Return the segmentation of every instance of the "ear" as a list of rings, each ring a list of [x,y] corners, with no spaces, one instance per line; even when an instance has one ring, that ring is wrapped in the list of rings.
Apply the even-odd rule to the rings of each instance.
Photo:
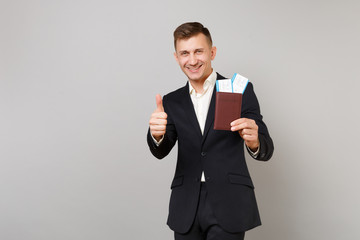
[[[174,53],[174,57],[177,63],[179,63],[178,57],[175,51]]]
[[[211,60],[214,60],[216,55],[217,49],[214,45],[211,49]]]

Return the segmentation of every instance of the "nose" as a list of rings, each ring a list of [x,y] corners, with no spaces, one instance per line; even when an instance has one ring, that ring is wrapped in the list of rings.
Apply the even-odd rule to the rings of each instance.
[[[192,65],[196,65],[197,61],[197,59],[195,55],[196,54],[191,53],[189,57],[189,64]]]

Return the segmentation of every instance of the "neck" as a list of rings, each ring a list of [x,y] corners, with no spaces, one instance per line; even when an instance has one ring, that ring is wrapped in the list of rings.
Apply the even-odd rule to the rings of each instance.
[[[202,80],[190,80],[189,78],[189,81],[193,88],[195,89],[196,93],[201,93],[199,94],[203,93],[204,89],[203,88],[204,83],[206,79]]]
[[[195,90],[196,92],[202,94],[204,90],[203,87],[204,83],[206,80],[211,74],[213,70],[208,75],[202,79],[197,80],[193,80],[189,79],[189,81],[192,86]]]

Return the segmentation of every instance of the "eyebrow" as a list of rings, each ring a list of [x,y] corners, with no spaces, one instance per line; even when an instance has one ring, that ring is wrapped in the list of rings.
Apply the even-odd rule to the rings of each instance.
[[[179,53],[187,53],[191,51],[188,50],[179,50]],[[198,50],[204,51],[204,48],[197,48],[193,50],[195,51],[193,52],[200,51]]]

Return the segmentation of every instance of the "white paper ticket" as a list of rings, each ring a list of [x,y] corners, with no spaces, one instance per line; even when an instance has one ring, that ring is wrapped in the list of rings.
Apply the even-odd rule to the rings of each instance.
[[[235,93],[239,93],[243,94],[247,85],[249,81],[248,79],[244,77],[239,74],[235,73],[232,78],[231,80],[232,82],[233,92]]]
[[[217,81],[216,80],[216,85],[218,93],[219,92],[230,92],[231,94],[232,90],[232,83],[231,79],[225,79]]]

